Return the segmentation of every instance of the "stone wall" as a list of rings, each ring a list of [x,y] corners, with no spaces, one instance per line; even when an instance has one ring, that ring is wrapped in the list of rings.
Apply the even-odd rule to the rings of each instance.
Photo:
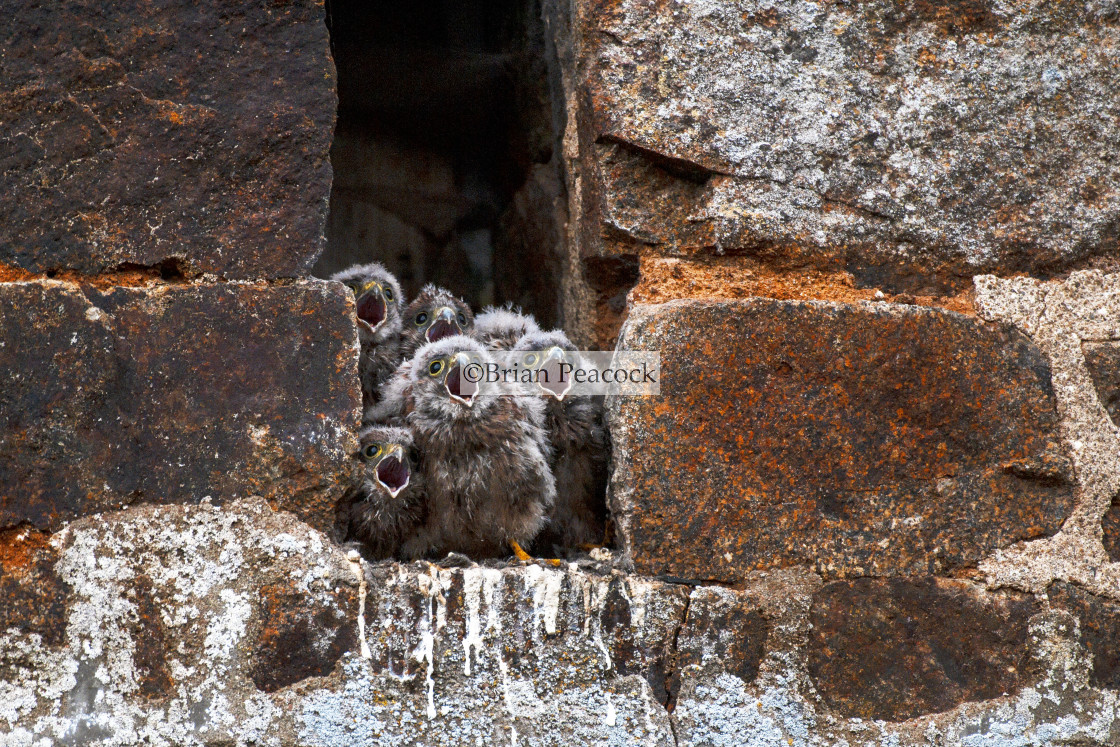
[[[1120,8],[1113,2],[634,3],[549,0],[542,16],[563,89],[565,194],[541,186],[543,205],[567,198],[566,252],[556,282],[564,325],[582,342],[661,351],[662,396],[611,401],[613,547],[571,564],[367,564],[338,544],[335,508],[351,472],[360,397],[351,299],[342,287],[306,276],[323,248],[336,85],[320,3],[64,3],[16,8],[0,40],[0,180],[0,644],[0,745],[719,745],[1076,746],[1120,744],[1120,170]]]

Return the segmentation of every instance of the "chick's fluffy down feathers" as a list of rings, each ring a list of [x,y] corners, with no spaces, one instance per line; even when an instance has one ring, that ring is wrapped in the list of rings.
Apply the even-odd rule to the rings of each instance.
[[[348,536],[362,544],[371,559],[384,559],[398,555],[403,542],[415,535],[422,524],[425,507],[423,476],[418,470],[412,434],[405,428],[374,426],[362,430],[359,435],[363,465],[362,480],[349,493]],[[394,463],[392,455],[382,459],[362,456],[371,445],[375,447],[400,446],[399,459]]]
[[[401,411],[420,449],[428,508],[423,526],[401,549],[406,557],[439,556],[455,551],[475,558],[508,556],[510,540],[527,545],[543,527],[556,496],[541,398],[526,396],[475,396],[470,406],[450,400],[444,377],[430,375],[431,363],[465,352],[484,365],[492,360],[480,342],[458,335],[425,346],[418,351],[408,371],[408,384],[401,389]]]
[[[603,397],[569,395],[560,400],[548,395],[544,398],[545,428],[550,442],[552,467],[557,487],[557,499],[550,514],[548,525],[538,538],[535,550],[539,554],[547,554],[559,549],[572,549],[585,545],[602,543],[605,532],[606,509],[604,500],[609,458],[609,442],[603,422]],[[561,330],[531,332],[514,344],[515,353],[534,351],[539,353],[555,347],[573,354],[575,347]]]
[[[331,276],[331,280],[344,283],[355,292],[355,297],[360,347],[359,371],[363,396],[363,406],[368,407],[379,402],[380,387],[402,361],[401,332],[401,306],[403,299],[399,283],[395,277],[379,263],[373,263],[352,266]],[[382,315],[382,319],[374,329],[363,317],[364,309],[368,306],[374,308]],[[362,295],[360,289],[375,281],[380,289],[374,288]]]
[[[481,342],[491,351],[511,351],[516,343],[527,334],[541,331],[533,315],[524,314],[510,304],[503,307],[487,307],[475,319],[473,336]]]

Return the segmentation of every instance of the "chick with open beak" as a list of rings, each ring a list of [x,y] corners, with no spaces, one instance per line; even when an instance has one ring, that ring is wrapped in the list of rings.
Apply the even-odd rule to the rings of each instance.
[[[449,291],[430,284],[421,289],[420,294],[404,309],[402,323],[402,358],[409,358],[422,346],[451,336],[470,333],[474,325],[474,316],[468,305]]]
[[[557,482],[557,497],[547,525],[538,538],[533,551],[536,555],[603,543],[606,513],[605,494],[609,456],[609,442],[603,422],[602,397],[570,394],[572,383],[570,376],[562,376],[561,364],[578,365],[575,347],[561,330],[530,332],[514,345],[513,354],[521,365],[535,372],[534,383],[545,402],[545,425],[552,453],[550,464]]]
[[[353,266],[333,275],[331,279],[344,283],[354,293],[356,320],[361,348],[359,369],[362,385],[364,408],[379,402],[381,387],[403,359],[401,348],[401,291],[397,279],[378,262]]]
[[[401,548],[405,557],[442,557],[449,552],[463,553],[473,558],[502,557],[530,542],[540,530],[555,499],[555,484],[549,464],[548,441],[543,427],[544,407],[540,397],[483,395],[472,389],[477,365],[483,370],[494,361],[482,344],[465,336],[451,336],[420,348],[410,363],[407,387],[401,393],[408,400],[403,408],[404,418],[423,456],[428,511],[421,530]]]
[[[363,478],[349,495],[349,536],[364,545],[372,559],[382,559],[397,556],[403,542],[415,534],[422,523],[424,513],[423,480],[417,470],[419,458],[411,432],[405,428],[372,425],[359,433],[360,448],[358,456],[363,465]]]

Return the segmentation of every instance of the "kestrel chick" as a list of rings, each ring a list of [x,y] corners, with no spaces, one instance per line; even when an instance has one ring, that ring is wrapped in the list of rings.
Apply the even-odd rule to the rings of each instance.
[[[375,559],[389,558],[397,554],[403,541],[416,532],[423,519],[424,502],[423,479],[417,470],[418,455],[408,429],[375,425],[360,432],[360,457],[364,466],[363,480],[352,492],[349,513],[349,535],[365,544]]]
[[[480,341],[490,350],[508,351],[512,349],[517,341],[528,333],[541,331],[534,317],[516,310],[510,304],[503,307],[487,307],[475,319],[473,336]]]
[[[423,345],[435,342],[450,336],[470,333],[473,328],[474,318],[472,311],[464,301],[445,289],[429,284],[422,289],[420,293],[405,309],[402,316],[401,347],[401,359],[408,359]]]
[[[439,556],[458,551],[473,558],[506,556],[513,547],[516,553],[539,533],[555,499],[555,483],[549,464],[549,445],[543,426],[543,403],[539,397],[479,395],[471,380],[471,365],[487,366],[493,359],[479,342],[465,336],[451,336],[421,348],[411,362],[404,397],[407,422],[423,455],[428,511],[422,529],[401,548],[406,557]]]
[[[605,522],[605,489],[609,456],[609,443],[603,423],[602,401],[600,397],[570,395],[571,377],[561,377],[560,362],[573,364],[575,347],[561,330],[547,332],[533,332],[520,339],[513,348],[520,366],[537,371],[536,384],[545,395],[545,422],[552,449],[551,466],[556,479],[557,497],[547,526],[538,538],[539,552],[547,551],[550,545],[569,549],[603,542]]]
[[[380,387],[402,360],[401,345],[401,291],[397,279],[378,262],[362,265],[355,265],[331,276],[332,280],[343,282],[354,292],[361,353],[359,367],[363,395],[363,405],[367,407],[378,402]]]

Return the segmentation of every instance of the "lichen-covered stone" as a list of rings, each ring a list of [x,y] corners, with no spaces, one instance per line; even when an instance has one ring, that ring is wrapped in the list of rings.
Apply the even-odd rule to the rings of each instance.
[[[720,745],[832,747],[837,744],[927,747],[933,734],[944,747],[1112,746],[1120,734],[1120,695],[1088,684],[1089,660],[1072,615],[1058,610],[1034,615],[1021,646],[1036,668],[1009,693],[901,723],[869,721],[830,711],[807,673],[806,641],[813,638],[810,608],[831,596],[815,575],[801,568],[754,574],[737,589],[682,586],[624,575],[604,564],[439,567],[428,563],[367,565],[296,518],[253,498],[225,505],[145,506],[78,519],[48,540],[43,534],[4,535],[0,547],[3,567],[31,546],[49,554],[49,567],[66,589],[67,605],[57,610],[60,639],[45,647],[40,633],[18,625],[0,629],[0,745],[40,747],[46,739],[58,744],[137,745],[261,744],[276,747],[448,747],[467,744],[566,745]],[[988,630],[993,615],[1006,623],[1002,640],[1019,639],[1019,616],[999,616],[1030,602],[1014,594],[986,594],[966,584],[937,582],[932,587],[938,610],[914,614],[929,622],[954,610],[977,618],[962,638]],[[680,682],[678,700],[662,701],[650,676],[665,652],[669,682]],[[263,689],[257,681],[278,652],[300,665]],[[947,642],[948,651],[992,648],[990,638]],[[906,595],[880,594],[881,609],[909,610]],[[916,630],[934,642],[946,636],[931,624]]]
[[[305,274],[321,251],[331,173],[328,158],[336,107],[333,70],[321,0],[239,4],[185,1],[92,3],[82,0],[47,3],[23,3],[7,8],[0,42],[0,193],[0,262],[36,272],[67,268],[90,274],[132,265],[159,266],[173,273],[211,272],[226,277],[287,277]]]
[[[987,594],[965,582],[927,578],[919,579],[863,579],[830,583],[816,593],[810,615],[812,628],[807,648],[808,669],[814,684],[830,708],[846,716],[897,721],[932,712],[945,711],[965,701],[990,699],[1013,692],[1029,680],[1028,618],[1038,609],[1032,598],[1019,595]]]
[[[1051,274],[1091,262],[1116,267],[1120,220],[1120,169],[1111,146],[1120,138],[1120,67],[1120,19],[1113,3],[1010,3],[892,0],[852,3],[819,2],[649,3],[632,0],[576,0],[566,16],[574,48],[565,60],[577,189],[574,193],[583,253],[698,255],[748,253],[780,265],[850,270],[861,285],[936,294],[968,286],[970,275],[981,272]]]
[[[1083,343],[1085,362],[1102,405],[1114,423],[1120,426],[1120,341],[1095,343]]]
[[[749,570],[808,564],[825,575],[915,575],[973,566],[992,549],[1055,533],[1074,505],[1069,463],[1062,444],[1048,363],[1041,351],[1016,329],[936,309],[883,304],[855,305],[760,300],[736,302],[679,302],[635,308],[623,332],[620,347],[661,352],[661,396],[616,398],[608,407],[615,462],[609,497],[620,536],[639,573],[736,582]]]
[[[277,287],[258,285],[165,285],[143,288],[101,287],[44,281],[0,284],[0,506],[0,528],[24,523],[52,530],[71,518],[136,502],[197,502],[208,496],[216,502],[256,494],[290,510],[321,529],[329,530],[335,521],[335,506],[352,474],[360,398],[356,374],[356,333],[352,320],[352,300],[342,287],[317,281]]]
[[[1060,582],[1050,587],[1047,594],[1055,605],[1070,612],[1079,620],[1080,637],[1092,660],[1091,681],[1101,688],[1120,689],[1120,603],[1087,592],[1074,585]]]
[[[671,693],[675,701],[681,678],[697,679],[722,673],[732,674],[745,683],[753,682],[758,673],[765,651],[770,624],[756,601],[732,590],[711,587],[695,589],[691,594],[686,618],[677,635],[673,671],[675,677]]]

